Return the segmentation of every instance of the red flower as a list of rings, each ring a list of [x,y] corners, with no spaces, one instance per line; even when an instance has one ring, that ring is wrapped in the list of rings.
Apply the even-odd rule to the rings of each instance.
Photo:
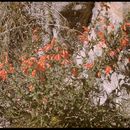
[[[62,61],[61,64],[62,65],[67,65],[71,63],[69,60],[66,59]]]
[[[125,23],[126,26],[130,26],[130,23]]]
[[[45,45],[41,50],[40,48],[40,52],[42,50],[46,52],[52,49],[53,47],[53,45],[52,44],[49,44]]]
[[[25,66],[29,68],[29,67],[34,66],[32,65],[36,62],[36,58],[32,57],[27,59],[23,61],[22,62],[22,66]]]
[[[81,34],[83,35],[79,35],[79,40],[83,43],[86,41],[88,41],[88,36],[85,34]]]
[[[78,69],[76,68],[72,68],[71,72],[74,77],[76,77],[78,74]]]
[[[109,74],[112,70],[111,66],[106,66],[105,71],[106,74]]]
[[[60,47],[55,47],[55,49],[58,53],[61,49]]]
[[[84,29],[84,32],[88,33],[89,31],[88,27],[84,26],[81,27]]]
[[[28,74],[28,68],[27,67],[23,67],[22,65],[21,69],[24,74]]]
[[[48,54],[50,55],[46,55],[46,59],[49,60],[53,60],[55,55],[53,54]]]
[[[122,49],[121,47],[120,47],[115,50],[119,53]]]
[[[128,38],[124,37],[126,38],[121,39],[120,45],[122,46],[120,47],[124,47],[127,46],[129,41]]]
[[[97,72],[96,76],[98,77],[96,78],[100,78],[101,76],[101,72]]]
[[[53,38],[49,44],[47,44],[42,48],[37,51],[46,51],[46,52],[52,49],[55,43],[56,38]]]
[[[69,57],[69,55],[68,51],[64,50],[61,52],[61,56],[66,59],[70,58]]]
[[[50,68],[52,66],[50,64],[46,63],[46,68]]]
[[[0,70],[0,77],[3,81],[6,80],[7,76],[7,72],[3,69],[4,70]]]
[[[34,57],[30,57],[30,59],[29,60],[33,62],[36,62],[36,58]]]
[[[59,61],[61,60],[61,56],[62,55],[58,54],[54,56],[54,60]]]
[[[104,33],[100,31],[98,32],[97,33],[98,37],[102,40],[104,40],[105,39],[104,34]]]
[[[38,62],[37,65],[37,70],[45,72],[44,71],[46,70],[45,63],[43,62]]]
[[[93,65],[92,63],[88,63],[84,64],[84,67],[88,69],[90,69],[94,66]]]
[[[114,51],[110,51],[109,54],[111,57],[115,56],[116,54],[116,52]]]
[[[44,56],[40,56],[39,62],[43,62],[47,59],[47,55],[42,55]]]
[[[56,38],[54,36],[51,41],[51,45],[54,45],[56,41]]]
[[[113,29],[114,29],[114,25],[112,23],[110,24],[108,25]]]
[[[33,70],[32,73],[32,77],[35,77],[36,75],[36,70]]]
[[[126,25],[128,24],[124,23],[121,27],[122,30],[126,31]]]

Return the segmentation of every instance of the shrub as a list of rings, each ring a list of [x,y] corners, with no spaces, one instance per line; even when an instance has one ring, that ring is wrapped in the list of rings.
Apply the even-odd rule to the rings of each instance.
[[[29,27],[25,36],[30,35],[21,42],[26,45],[21,46],[21,54],[17,53],[18,57],[17,60],[9,57],[8,48],[6,53],[1,53],[0,76],[1,80],[0,103],[1,101],[0,110],[0,114],[6,118],[10,123],[10,127],[129,127],[129,119],[125,119],[122,115],[120,115],[115,102],[112,106],[112,99],[106,101],[102,106],[98,102],[96,106],[93,102],[96,94],[100,92],[100,80],[102,76],[106,77],[109,80],[112,73],[120,71],[118,64],[119,57],[121,52],[123,53],[129,46],[129,41],[128,37],[127,28],[130,24],[125,22],[121,24],[119,28],[115,32],[115,26],[110,22],[109,17],[106,17],[106,21],[104,24],[104,30],[101,30],[96,33],[96,39],[90,38],[92,29],[96,30],[96,23],[101,22],[97,16],[97,20],[88,27],[83,27],[83,32],[79,34],[75,34],[75,32],[68,30],[68,34],[65,34],[69,42],[69,47],[67,41],[62,44],[58,38],[53,37],[49,43],[47,43],[42,47],[39,46],[41,41],[39,37],[42,30],[38,30],[37,26]],[[83,61],[79,66],[77,63],[76,58],[85,47],[85,56],[82,57]],[[94,50],[95,47],[101,51],[96,54],[94,60],[90,60],[89,52]],[[12,10],[16,9],[20,9],[19,5],[15,5]],[[129,60],[129,55],[122,55],[122,59],[127,57]],[[31,33],[30,31],[32,27],[33,28]],[[19,16],[23,18],[25,16]],[[72,39],[76,39],[73,42]],[[40,53],[42,55],[36,55]],[[12,61],[10,64],[10,58]],[[14,30],[15,35],[16,37],[16,33]],[[5,50],[4,46],[2,49]],[[25,32],[23,30],[22,34]],[[111,31],[108,30],[111,28]]]

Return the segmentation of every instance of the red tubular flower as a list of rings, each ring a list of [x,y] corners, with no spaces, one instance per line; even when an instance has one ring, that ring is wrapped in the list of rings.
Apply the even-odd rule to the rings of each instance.
[[[30,57],[30,59],[29,60],[33,62],[36,62],[36,58],[34,57]]]
[[[88,33],[89,31],[88,27],[84,26],[81,27],[84,29],[84,33]]]
[[[84,64],[84,67],[88,69],[90,69],[94,66],[93,65],[92,63],[88,63]]]
[[[50,68],[52,66],[48,63],[46,63],[46,68]]]
[[[52,60],[54,60],[55,55],[54,54],[50,54],[50,55],[49,59]]]
[[[43,73],[46,69],[45,64],[45,62],[40,62],[40,60],[37,64],[37,68],[35,68],[39,71],[43,71]]]
[[[42,55],[44,56],[40,56],[39,62],[42,62],[46,60],[47,59],[47,55]]]
[[[101,78],[101,72],[99,70],[96,75],[98,77],[96,78]]]
[[[122,47],[120,47],[116,49],[116,52],[119,53],[122,49]]]
[[[86,41],[88,41],[88,36],[85,34],[81,34],[83,35],[79,35],[79,40],[83,43]]]
[[[108,75],[112,70],[111,66],[106,66],[105,71],[106,74]]]
[[[25,66],[29,68],[32,66],[34,66],[32,65],[36,62],[36,58],[32,57],[28,59],[23,61],[22,64],[22,66]]]
[[[126,25],[124,23],[121,27],[122,30],[126,31]]]
[[[21,67],[21,69],[24,74],[28,74],[28,68],[26,67]]]
[[[61,59],[61,55],[60,54],[56,54],[54,57],[55,62],[56,61],[60,61]]]
[[[130,23],[125,23],[126,26],[130,26]]]
[[[56,40],[56,38],[54,36],[51,41],[51,45],[54,45]]]
[[[52,44],[48,44],[44,46],[41,50],[47,52],[53,48],[53,45]]]
[[[50,55],[46,55],[46,59],[49,60],[53,60],[55,56],[55,54],[48,54]]]
[[[114,25],[111,23],[108,25],[113,29],[114,29]]]
[[[121,27],[122,30],[126,31],[126,26],[130,26],[130,23],[124,23]]]
[[[60,50],[61,52],[61,48],[59,47],[55,47],[55,51],[59,52]]]
[[[33,76],[31,77],[35,77],[36,75],[36,70],[33,70],[31,75]]]
[[[100,31],[98,32],[97,33],[98,37],[102,40],[104,40],[105,39],[104,34],[104,33]]]
[[[0,77],[4,82],[7,78],[7,72],[3,69],[4,70],[0,70]]]
[[[71,63],[69,60],[65,59],[61,62],[61,65],[67,65]]]
[[[64,50],[61,52],[61,56],[66,59],[70,58],[69,57],[69,55],[68,51]]]
[[[53,38],[51,41],[51,43],[47,44],[41,49],[40,48],[40,52],[41,50],[47,52],[52,49],[55,43],[56,38]]]
[[[116,52],[114,51],[110,51],[109,54],[111,57],[115,56],[116,54]]]
[[[76,68],[72,68],[71,72],[74,77],[77,77],[78,73],[78,69]]]
[[[128,38],[124,37],[126,38],[121,39],[120,45],[122,46],[120,47],[124,47],[127,46],[129,41]]]

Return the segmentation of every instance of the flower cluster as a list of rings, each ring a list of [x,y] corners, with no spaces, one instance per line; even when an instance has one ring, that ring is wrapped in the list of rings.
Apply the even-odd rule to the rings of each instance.
[[[13,74],[15,71],[15,67],[14,69],[13,65],[8,62],[8,53],[7,53],[3,56],[5,60],[0,63],[0,80],[1,78],[4,82],[7,78],[8,74]]]
[[[36,76],[38,72],[44,72],[48,69],[53,67],[53,63],[56,62],[64,66],[65,65],[67,65],[71,63],[69,59],[70,55],[68,51],[66,49],[62,49],[61,47],[56,44],[56,40],[57,39],[53,38],[50,43],[46,44],[45,46],[41,48],[34,52],[38,52],[37,53],[41,51],[45,52],[45,54],[41,56],[40,55],[37,59],[34,57],[26,58],[22,58],[21,57],[22,61],[21,69],[24,74],[29,74],[31,68],[31,76],[34,77]]]

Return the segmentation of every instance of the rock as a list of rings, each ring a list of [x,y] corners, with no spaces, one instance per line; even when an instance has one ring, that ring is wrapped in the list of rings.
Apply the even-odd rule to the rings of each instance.
[[[109,15],[112,22],[114,23],[118,23],[122,22],[125,17],[130,10],[129,11],[130,6],[130,2],[103,2],[106,4],[110,7],[108,10],[108,15]],[[93,15],[92,19],[94,20],[97,15],[99,9],[101,9],[101,5],[100,7],[101,2],[95,2],[95,6],[93,10]],[[104,9],[101,14],[102,15],[104,15],[106,12],[106,10]]]
[[[96,2],[62,2],[64,3],[58,2],[54,2],[54,4],[53,4],[59,12],[59,14],[60,12],[62,16],[63,15],[67,20],[70,28],[79,29],[77,30],[82,30],[82,26],[87,26],[91,21],[92,14],[92,10],[94,7],[94,3]]]

